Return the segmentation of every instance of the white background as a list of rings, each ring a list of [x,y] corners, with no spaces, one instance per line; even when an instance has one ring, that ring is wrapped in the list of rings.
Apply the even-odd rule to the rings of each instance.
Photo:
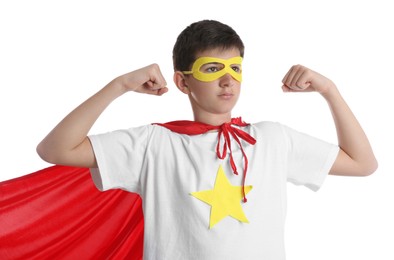
[[[314,193],[305,188],[290,184],[286,230],[287,255],[289,260],[344,259],[394,259],[394,229],[393,224],[394,172],[392,147],[394,143],[392,117],[393,111],[394,11],[389,1],[332,1],[229,1],[175,1],[48,1],[1,1],[0,6],[0,140],[1,164],[0,181],[14,178],[50,166],[39,158],[35,151],[36,145],[67,113],[118,75],[152,63],[159,63],[171,91],[161,97],[130,93],[116,100],[98,120],[90,133],[97,133],[144,124],[182,119],[192,119],[187,97],[177,90],[172,82],[172,48],[178,33],[191,23],[203,19],[215,19],[230,25],[239,33],[245,44],[243,94],[232,116],[242,116],[248,123],[263,120],[277,121],[331,142],[336,142],[335,131],[326,102],[317,94],[285,94],[281,92],[281,79],[292,64],[303,64],[331,78],[337,85],[369,137],[379,162],[379,168],[375,175],[365,178],[328,177],[320,192]]]

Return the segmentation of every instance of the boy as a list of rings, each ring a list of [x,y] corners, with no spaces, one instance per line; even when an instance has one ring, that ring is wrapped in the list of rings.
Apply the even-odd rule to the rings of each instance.
[[[367,176],[375,171],[377,163],[365,134],[332,81],[305,67],[298,65],[291,68],[283,79],[282,91],[289,92],[318,91],[329,104],[337,128],[339,147],[298,132],[278,123],[262,122],[250,125],[243,122],[241,118],[232,118],[231,112],[239,97],[242,78],[242,61],[244,46],[240,38],[232,28],[217,21],[203,20],[190,25],[179,35],[173,50],[174,81],[179,90],[189,97],[195,121],[179,121],[162,124],[154,124],[87,137],[88,132],[103,110],[116,98],[129,91],[158,95],[168,92],[165,80],[156,63],[118,77],[78,107],[60,122],[37,147],[38,154],[46,161],[57,164],[90,167],[95,184],[101,190],[117,188],[139,193],[142,197],[145,222],[144,247],[144,258],[152,259],[285,259],[284,238],[284,222],[286,210],[286,182],[290,181],[317,190],[322,184],[327,173],[340,175]]]

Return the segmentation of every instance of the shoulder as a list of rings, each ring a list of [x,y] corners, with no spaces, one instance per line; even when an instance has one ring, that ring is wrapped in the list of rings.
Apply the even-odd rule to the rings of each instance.
[[[255,131],[258,133],[264,133],[266,136],[267,134],[274,135],[279,135],[283,137],[293,136],[294,135],[309,135],[307,134],[299,131],[289,126],[279,122],[269,121],[262,121],[255,123],[251,124],[251,131]]]
[[[285,127],[284,125],[278,122],[270,121],[262,121],[251,124],[250,125],[248,131],[250,135],[252,135],[257,141],[257,143],[266,145],[279,146],[286,145],[287,141],[287,139],[286,134],[284,129]]]
[[[250,125],[250,130],[251,132],[255,132],[257,134],[263,134],[268,135],[266,134],[273,135],[279,135],[277,134],[283,135],[285,126],[282,124],[278,122],[270,121],[259,121],[261,122],[254,123]]]
[[[89,135],[89,139],[94,143],[98,142],[105,143],[110,143],[114,144],[116,143],[125,145],[131,142],[136,144],[136,142],[141,143],[145,142],[151,137],[153,129],[152,125],[144,125],[140,126],[136,126],[122,129],[118,129],[102,133]]]

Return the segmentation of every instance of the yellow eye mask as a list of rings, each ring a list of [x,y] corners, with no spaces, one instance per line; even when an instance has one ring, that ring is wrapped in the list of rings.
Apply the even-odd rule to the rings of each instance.
[[[234,57],[227,60],[213,57],[201,57],[196,60],[193,64],[191,71],[182,71],[183,74],[192,74],[195,79],[205,82],[209,82],[218,79],[228,73],[236,80],[240,82],[242,81],[242,69],[241,65],[242,61],[242,57],[238,56],[239,57]]]

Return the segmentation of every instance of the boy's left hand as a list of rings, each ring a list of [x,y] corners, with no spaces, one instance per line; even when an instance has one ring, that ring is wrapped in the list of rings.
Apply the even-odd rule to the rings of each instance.
[[[282,81],[283,84],[282,89],[285,92],[306,92],[315,91],[323,95],[327,93],[331,88],[335,87],[334,83],[329,79],[318,73],[308,68],[301,65],[293,65],[284,77]]]

